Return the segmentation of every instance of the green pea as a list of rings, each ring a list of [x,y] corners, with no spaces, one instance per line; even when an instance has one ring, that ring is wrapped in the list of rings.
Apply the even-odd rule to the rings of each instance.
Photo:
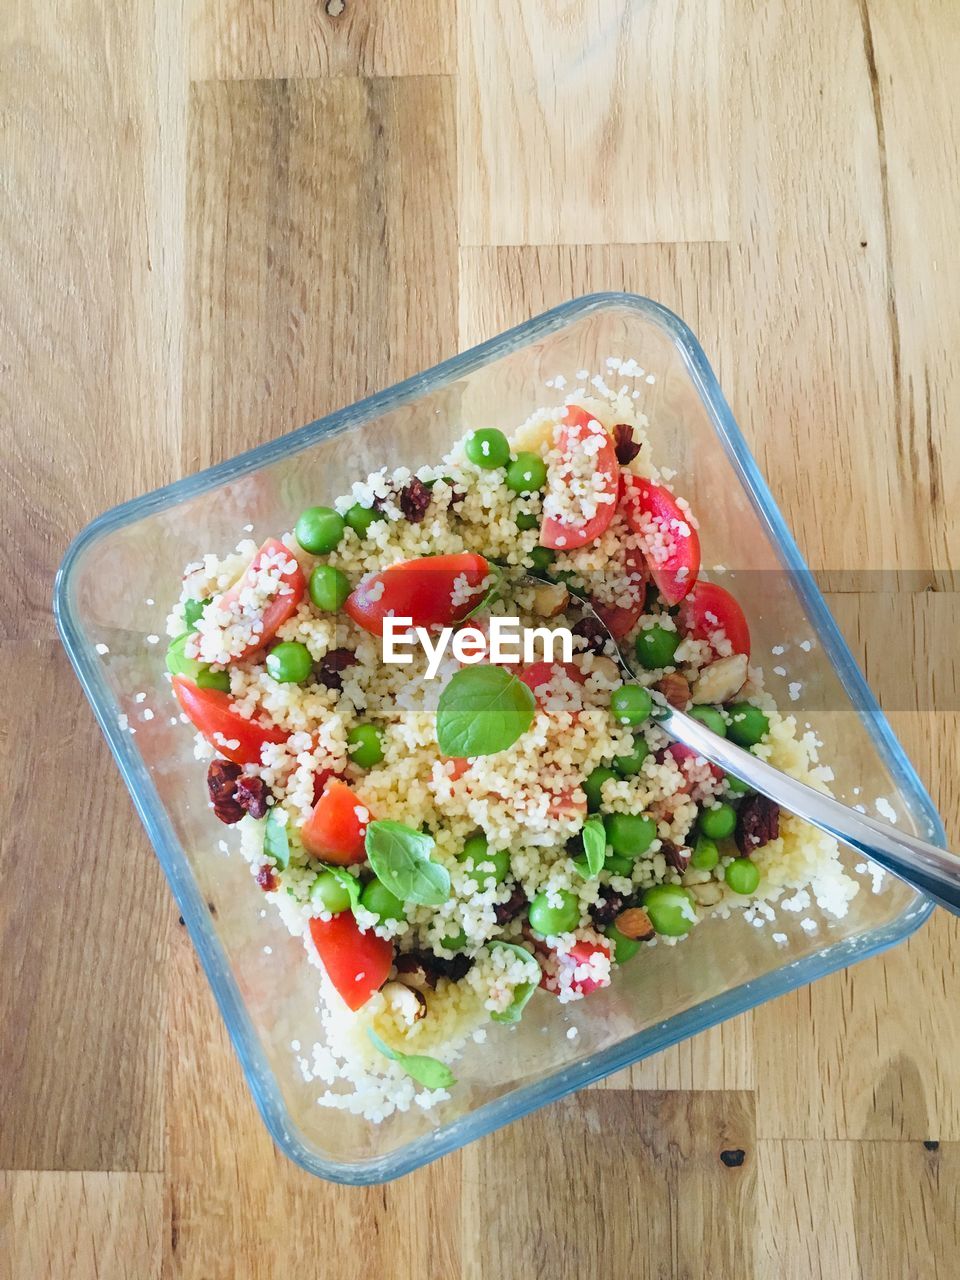
[[[597,766],[592,771],[582,783],[582,787],[587,797],[588,812],[597,812],[602,807],[602,784],[617,776],[612,769],[602,766]]]
[[[721,737],[726,737],[727,731],[726,721],[720,711],[710,706],[695,706],[688,713],[691,717],[701,722],[714,733]]]
[[[653,706],[651,694],[642,685],[626,684],[614,691],[611,697],[611,711],[618,723],[635,726],[639,725],[649,718]]]
[[[732,793],[736,795],[741,795],[750,794],[753,789],[746,783],[740,779],[728,773],[724,779],[727,789]]]
[[[662,668],[672,664],[680,639],[679,634],[656,624],[648,629],[643,630],[636,636],[635,649],[637,659],[644,668],[652,670]]]
[[[490,851],[486,846],[483,852],[469,857],[465,860],[469,874],[477,884],[480,892],[484,892],[490,885],[502,883],[510,871],[510,859],[508,850]],[[486,868],[487,863],[492,864],[492,870]]]
[[[467,437],[465,447],[466,456],[473,464],[483,469],[491,470],[506,467],[510,459],[510,447],[506,437],[500,430],[493,428],[474,430]]]
[[[540,573],[546,573],[555,560],[556,555],[554,550],[538,545],[533,548],[530,553],[530,559],[531,565],[534,571]]]
[[[214,671],[208,666],[201,666],[196,677],[197,687],[203,689],[214,689],[224,692],[230,692],[230,680],[229,673],[225,670]]]
[[[348,752],[353,763],[361,768],[368,769],[380,763],[384,757],[381,731],[373,724],[366,723],[355,726],[347,735]]]
[[[620,965],[624,964],[635,955],[640,948],[641,944],[639,940],[627,938],[612,924],[607,930],[606,937],[613,945],[615,962]]]
[[[604,862],[604,869],[612,875],[623,876],[627,878],[631,878],[633,867],[633,863],[632,859],[616,853],[608,853]]]
[[[632,751],[622,756],[614,757],[613,765],[619,775],[623,777],[633,776],[640,772],[643,764],[650,754],[650,750],[643,737],[635,737]]]
[[[608,842],[615,853],[625,857],[636,858],[648,849],[656,835],[656,823],[652,818],[642,815],[615,813],[606,815],[604,822]]]
[[[697,870],[712,870],[719,863],[719,850],[714,840],[700,833],[697,838],[692,852],[690,865]]]
[[[311,573],[309,581],[309,592],[312,601],[319,611],[335,613],[341,609],[351,591],[349,579],[340,569],[325,564],[315,566]]]
[[[278,682],[300,684],[308,678],[312,670],[312,659],[309,651],[305,645],[299,642],[284,642],[277,644],[266,656],[266,667],[270,676]]]
[[[515,522],[519,531],[529,531],[538,527],[540,523],[540,517],[533,513],[523,512],[518,512]]]
[[[539,491],[545,486],[547,475],[546,464],[538,454],[527,452],[520,452],[507,468],[505,479],[508,488],[520,495]]]
[[[643,894],[642,903],[656,932],[668,936],[680,937],[689,932],[695,922],[692,895],[682,886],[670,884],[661,884],[652,887]]]
[[[309,897],[311,902],[322,907],[327,912],[331,914],[338,914],[348,910],[351,905],[350,895],[332,872],[326,870],[319,873],[309,890]]]
[[[378,880],[374,879],[369,882],[362,891],[360,898],[360,905],[365,909],[378,918],[381,923],[391,920],[401,920],[405,918],[405,913],[403,907],[403,901]]]
[[[765,736],[769,729],[769,718],[758,708],[747,702],[739,702],[728,707],[728,735],[734,742],[743,747],[748,748],[758,744]]]
[[[702,810],[699,816],[699,829],[702,834],[713,840],[718,840],[726,838],[732,835],[736,826],[736,812],[731,805],[721,802],[718,806]]]
[[[560,901],[560,906],[553,906],[548,901],[546,893],[538,893],[530,903],[528,916],[530,927],[541,936],[549,936],[569,932],[577,928],[580,917],[579,903],[575,895],[567,890],[561,890],[555,895]]]
[[[363,506],[359,503],[355,503],[347,511],[344,517],[345,523],[355,531],[360,538],[365,537],[371,526],[384,518],[383,514],[375,508]]]
[[[457,857],[460,862],[480,861],[486,856],[488,849],[488,843],[484,834],[476,834],[467,839]]]
[[[466,936],[465,931],[461,928],[454,934],[448,935],[441,939],[440,945],[445,949],[453,951],[458,951],[464,947],[466,943]]]
[[[760,878],[760,872],[757,866],[748,858],[741,857],[731,861],[725,868],[725,879],[728,886],[736,893],[743,895],[749,895],[755,892],[758,886]]]
[[[318,555],[330,553],[340,544],[345,528],[345,520],[335,509],[322,506],[314,506],[304,511],[297,520],[294,531],[297,541],[304,550],[312,554]]]

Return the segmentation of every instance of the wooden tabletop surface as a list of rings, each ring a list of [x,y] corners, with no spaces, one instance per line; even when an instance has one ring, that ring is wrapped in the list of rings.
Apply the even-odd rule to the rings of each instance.
[[[355,1191],[310,1179],[277,1153],[260,1122],[150,847],[55,635],[49,608],[53,575],[69,539],[102,509],[291,429],[578,293],[623,288],[663,300],[697,331],[807,559],[819,569],[908,569],[894,600],[868,575],[831,598],[842,626],[960,847],[954,579],[960,556],[960,275],[957,268],[960,10],[954,0],[320,0],[7,0],[0,18],[0,558],[4,567],[0,627],[8,686],[0,742],[0,1278],[385,1277],[490,1280],[533,1277],[952,1277],[957,1274],[960,1161],[960,1016],[957,925],[942,913],[895,952],[783,998],[386,1187]],[[719,1159],[734,1147],[746,1153],[739,1168]]]

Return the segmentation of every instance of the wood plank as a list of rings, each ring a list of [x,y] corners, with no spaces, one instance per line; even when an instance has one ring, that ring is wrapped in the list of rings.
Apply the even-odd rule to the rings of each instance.
[[[160,877],[91,715],[54,634],[49,607],[52,576],[70,538],[101,509],[173,477],[179,456],[184,114],[181,31],[173,8],[144,0],[125,9],[18,4],[6,7],[0,42],[0,145],[4,192],[0,265],[0,499],[4,664],[17,673],[18,697],[9,704],[2,741],[0,946],[6,977],[0,987],[0,1072],[5,1084],[4,1124],[0,1128],[0,1168],[159,1169],[162,1117],[159,1074]]]
[[[189,276],[185,400],[190,427],[184,469],[198,468],[300,425],[422,368],[455,351],[457,283],[453,101],[449,80],[442,78],[210,83],[194,86],[191,96],[188,239]]]
[[[163,1180],[160,1174],[113,1173],[1,1172],[0,1177],[0,1280],[28,1280],[69,1276],[73,1280],[159,1280],[161,1261],[160,1241],[163,1211]]]
[[[290,0],[278,6],[271,0],[194,0],[189,31],[190,71],[192,79],[270,79],[331,76],[404,76],[446,74],[456,71],[455,28],[456,7],[453,0],[419,0],[415,6],[400,0]]]
[[[467,1147],[463,1153],[463,1280],[517,1279],[531,1275],[531,1260],[536,1258],[536,1274],[560,1280],[598,1274],[643,1276],[722,1275],[735,1257],[738,1275],[752,1270],[751,1226],[755,1188],[753,1097],[745,1093],[635,1093],[627,1091],[596,1091],[579,1094],[512,1125],[495,1138]],[[723,1164],[720,1153],[742,1150],[745,1161],[737,1168]]]
[[[757,1145],[757,1182],[755,1279],[764,1280],[775,1275],[784,1280],[815,1280],[838,1277],[852,1280],[866,1273],[860,1271],[852,1201],[854,1145],[849,1143],[807,1142],[779,1142],[760,1140]],[[895,1211],[895,1205],[884,1206],[885,1212]],[[876,1274],[894,1276],[894,1271],[882,1271]]]
[[[461,164],[461,243],[465,245],[612,243],[725,239],[728,234],[729,136],[724,65],[728,51],[722,5],[713,0],[693,5],[635,5],[626,0],[590,0],[574,5],[556,0],[536,5],[518,5],[506,0],[461,0],[459,18],[459,81]]]

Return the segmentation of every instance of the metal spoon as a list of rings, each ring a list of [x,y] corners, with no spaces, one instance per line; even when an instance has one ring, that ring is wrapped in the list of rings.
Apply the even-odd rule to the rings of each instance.
[[[865,855],[895,876],[955,914],[960,915],[960,858],[935,845],[863,814],[793,778],[707,728],[703,723],[668,705],[657,714],[657,722],[667,734],[801,818]],[[588,600],[574,592],[570,593],[607,638],[609,654],[616,659],[628,683],[638,683],[615,640]]]

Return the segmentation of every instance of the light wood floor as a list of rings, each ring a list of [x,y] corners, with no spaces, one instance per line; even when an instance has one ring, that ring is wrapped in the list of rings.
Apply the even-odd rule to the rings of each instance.
[[[312,1181],[276,1154],[259,1121],[160,872],[52,628],[51,579],[69,538],[101,509],[295,427],[579,292],[622,287],[664,300],[696,329],[810,564],[823,570],[911,569],[896,600],[860,589],[833,596],[838,617],[960,847],[954,568],[960,561],[960,278],[958,252],[960,7],[952,0],[129,0],[6,0],[0,13],[0,628],[6,684],[0,744],[0,1278],[302,1277],[499,1280],[609,1276],[944,1280],[959,1273],[960,1023],[958,926],[941,913],[905,947],[747,1015],[389,1187],[358,1191]],[[739,1169],[720,1163],[727,1148],[746,1151]]]

